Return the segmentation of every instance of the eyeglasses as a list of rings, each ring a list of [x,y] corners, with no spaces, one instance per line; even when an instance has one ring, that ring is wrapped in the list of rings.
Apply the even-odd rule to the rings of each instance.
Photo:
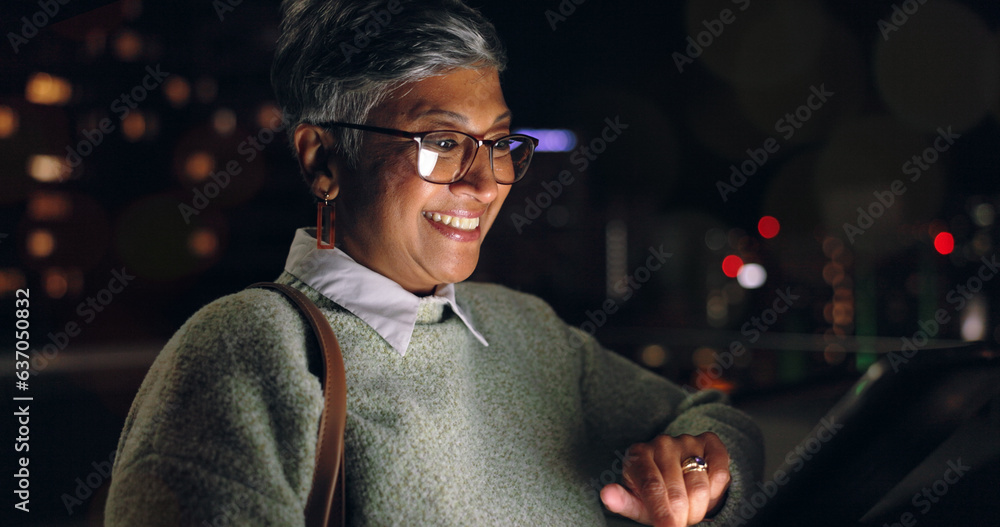
[[[426,181],[437,184],[450,184],[463,179],[473,164],[480,146],[488,146],[491,166],[496,183],[507,185],[512,184],[523,178],[531,161],[538,139],[522,134],[512,134],[493,140],[481,140],[463,132],[449,130],[414,133],[393,129],[339,122],[323,122],[316,125],[326,127],[342,127],[406,138],[415,141],[418,147],[417,166],[420,177]]]

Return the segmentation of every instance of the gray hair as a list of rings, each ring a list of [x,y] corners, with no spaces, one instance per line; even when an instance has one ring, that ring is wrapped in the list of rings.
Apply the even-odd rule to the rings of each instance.
[[[282,0],[284,16],[271,73],[272,83],[290,138],[299,124],[332,121],[363,123],[372,109],[394,89],[405,83],[441,74],[450,69],[492,67],[502,72],[506,64],[506,54],[493,25],[478,12],[458,0]],[[360,131],[338,128],[333,130],[341,152],[352,167],[359,166],[361,139]]]

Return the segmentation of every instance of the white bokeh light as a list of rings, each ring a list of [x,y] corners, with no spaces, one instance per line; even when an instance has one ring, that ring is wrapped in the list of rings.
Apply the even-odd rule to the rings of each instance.
[[[737,276],[737,280],[740,285],[746,289],[755,289],[759,288],[766,282],[767,276],[766,270],[760,264],[754,263],[749,263],[742,266],[739,271]]]
[[[982,295],[977,295],[970,300],[968,306],[961,312],[961,334],[964,341],[976,341],[981,340],[985,337],[988,325],[988,308],[986,300]]]

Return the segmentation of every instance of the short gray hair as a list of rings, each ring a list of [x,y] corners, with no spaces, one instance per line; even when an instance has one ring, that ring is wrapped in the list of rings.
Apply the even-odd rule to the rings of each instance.
[[[282,0],[283,20],[271,72],[272,83],[290,138],[299,124],[332,121],[363,123],[372,109],[394,89],[402,84],[441,74],[450,69],[492,67],[502,72],[506,64],[506,54],[493,25],[478,12],[458,0]],[[356,167],[360,161],[361,138],[359,131],[339,128],[334,131],[339,147],[350,165]]]

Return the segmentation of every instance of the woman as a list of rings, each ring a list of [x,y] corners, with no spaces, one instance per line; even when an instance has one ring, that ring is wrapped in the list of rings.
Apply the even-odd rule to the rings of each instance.
[[[353,525],[603,525],[604,509],[656,526],[693,525],[708,516],[727,523],[762,470],[760,434],[745,415],[720,403],[721,395],[709,391],[690,396],[678,387],[601,348],[590,336],[564,323],[539,299],[494,285],[461,283],[475,270],[481,245],[513,183],[523,176],[534,146],[531,138],[510,135],[511,117],[498,80],[506,59],[492,25],[458,0],[407,2],[288,0],[271,79],[290,126],[294,152],[314,195],[336,205],[336,248],[319,248],[314,229],[297,230],[284,271],[277,280],[304,291],[329,318],[343,349],[348,386],[347,453],[348,519]],[[214,301],[194,315],[167,344],[144,381],[122,433],[107,509],[108,525],[300,525],[312,475],[318,418],[324,403],[319,383],[309,368],[318,353],[302,317],[282,296],[266,290],[248,290]],[[354,37],[375,19],[379,26],[362,47]],[[682,467],[693,456],[705,461]]]

